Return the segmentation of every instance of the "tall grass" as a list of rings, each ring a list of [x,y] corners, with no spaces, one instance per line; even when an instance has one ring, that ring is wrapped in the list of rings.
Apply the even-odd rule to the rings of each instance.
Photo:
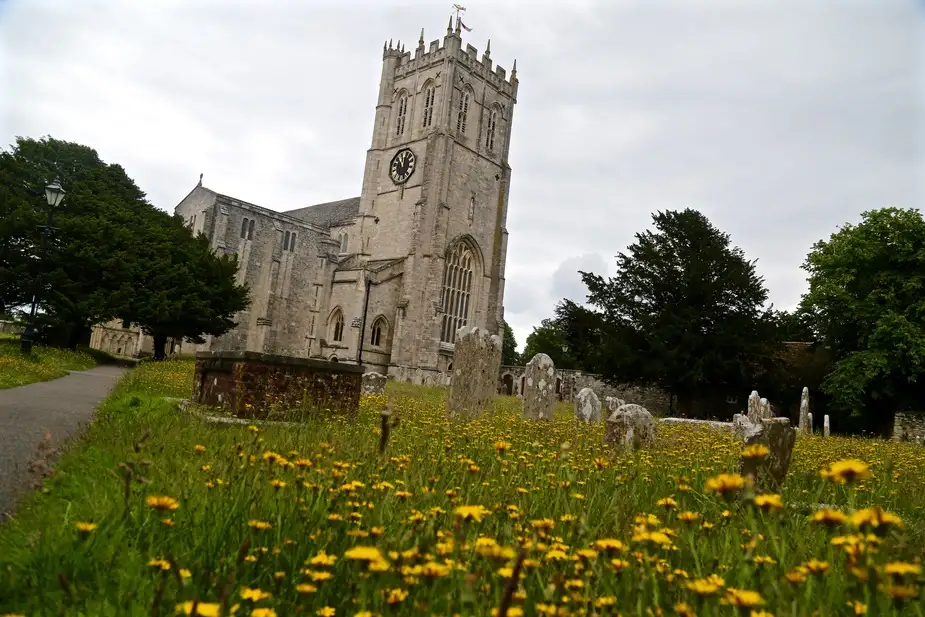
[[[923,615],[921,562],[925,556],[925,449],[908,444],[856,439],[800,437],[781,499],[755,496],[748,488],[720,495],[705,488],[708,479],[734,471],[741,447],[727,434],[706,428],[660,425],[657,445],[635,454],[612,453],[602,446],[603,427],[578,425],[564,405],[550,424],[523,421],[517,399],[500,397],[494,415],[470,424],[444,420],[444,390],[389,384],[393,410],[384,454],[379,455],[384,397],[363,397],[359,422],[313,420],[298,428],[209,425],[181,413],[160,397],[189,395],[192,384],[191,362],[145,363],[129,375],[103,407],[82,448],[67,455],[45,493],[31,497],[19,517],[0,530],[0,610],[31,615],[169,615],[178,613],[258,615],[491,615],[503,606],[507,615],[789,615]],[[820,476],[820,470],[841,459],[860,459],[871,477],[841,485]],[[854,519],[843,521],[833,512],[822,523],[810,519],[823,503]]]
[[[0,340],[0,389],[15,387],[41,381],[45,381],[61,377],[73,370],[86,370],[98,364],[99,357],[86,350],[75,351],[35,345],[30,355],[20,354],[20,343],[18,338],[4,337]]]

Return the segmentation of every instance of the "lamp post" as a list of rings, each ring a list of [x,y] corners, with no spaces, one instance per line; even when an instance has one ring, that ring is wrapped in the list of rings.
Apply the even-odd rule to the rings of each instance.
[[[52,229],[54,209],[58,207],[64,201],[65,193],[60,184],[57,179],[45,187],[45,196],[48,207],[47,222],[43,227],[43,233],[40,260],[40,264],[44,268],[49,235]],[[35,326],[35,321],[38,299],[38,291],[33,294],[28,325],[21,335],[21,352],[27,355],[31,354],[36,333]]]

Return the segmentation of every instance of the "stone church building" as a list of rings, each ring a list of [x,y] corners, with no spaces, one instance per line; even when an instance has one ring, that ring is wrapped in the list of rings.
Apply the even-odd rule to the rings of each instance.
[[[373,132],[358,197],[276,212],[198,185],[175,207],[196,233],[206,234],[216,252],[236,253],[239,261],[238,282],[248,284],[253,304],[237,316],[238,327],[201,345],[181,344],[179,352],[241,350],[360,363],[405,382],[436,383],[452,363],[455,332],[464,325],[476,325],[497,333],[503,314],[504,275],[508,238],[506,226],[511,169],[508,162],[513,110],[518,88],[515,63],[510,75],[492,62],[489,46],[480,57],[475,47],[462,44],[460,21],[451,22],[444,38],[425,45],[423,34],[414,53],[385,44]],[[124,349],[145,349],[145,337],[117,322],[96,327],[91,345],[102,348],[117,340]],[[127,333],[137,334],[129,344]]]

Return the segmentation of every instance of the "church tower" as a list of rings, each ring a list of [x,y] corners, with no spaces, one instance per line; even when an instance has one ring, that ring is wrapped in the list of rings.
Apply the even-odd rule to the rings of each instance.
[[[371,146],[367,155],[355,233],[360,254],[367,263],[404,259],[401,290],[396,302],[395,329],[389,370],[399,378],[404,366],[427,372],[444,372],[451,362],[456,329],[469,324],[498,333],[502,312],[507,241],[506,218],[511,169],[508,162],[513,110],[518,87],[516,61],[509,77],[501,66],[493,67],[489,41],[480,59],[474,46],[463,46],[460,20],[451,20],[441,46],[437,39],[425,47],[423,31],[413,54],[390,42],[384,46],[382,71]]]

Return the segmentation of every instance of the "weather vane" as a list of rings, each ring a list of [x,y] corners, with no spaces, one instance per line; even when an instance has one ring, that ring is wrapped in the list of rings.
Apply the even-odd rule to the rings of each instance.
[[[466,12],[466,7],[459,4],[454,3],[453,7],[455,11],[456,23],[460,25],[462,28],[468,32],[472,32],[472,29],[466,26],[466,24],[461,21],[461,13]]]

